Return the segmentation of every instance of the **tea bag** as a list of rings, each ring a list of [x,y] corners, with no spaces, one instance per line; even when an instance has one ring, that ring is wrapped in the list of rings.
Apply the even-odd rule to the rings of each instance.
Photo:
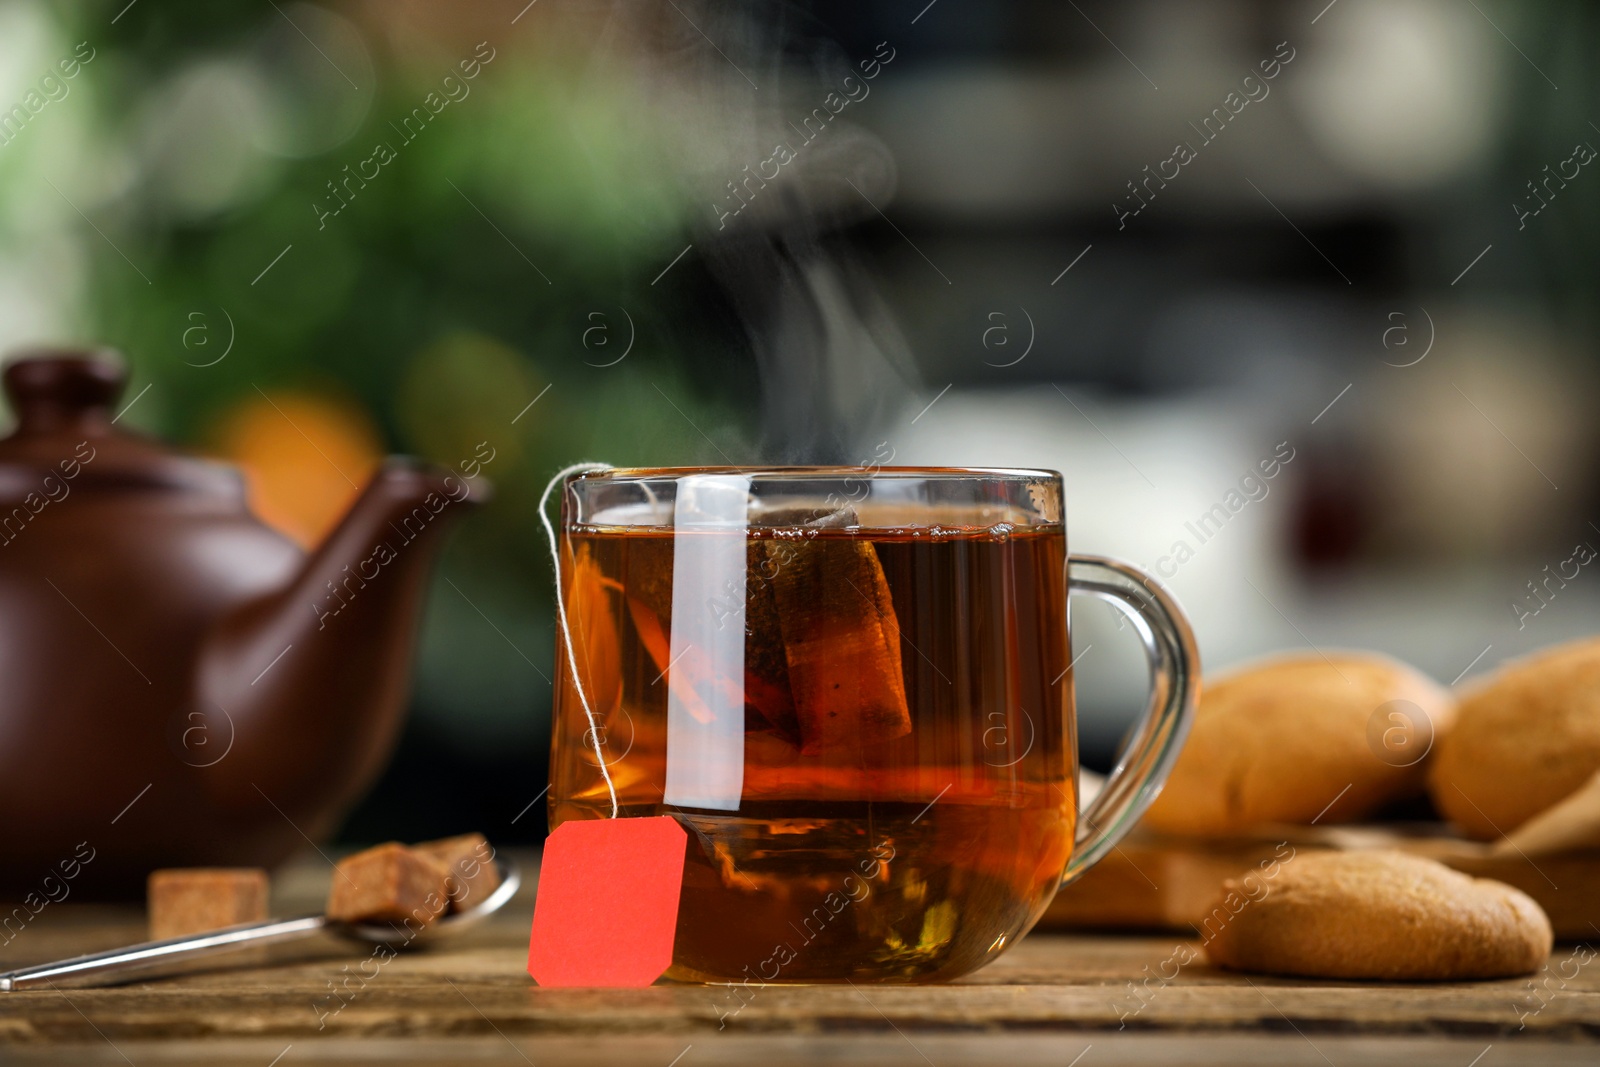
[[[747,704],[756,709],[773,732],[797,747],[801,746],[801,733],[794,703],[777,604],[772,583],[765,577],[772,572],[767,553],[769,541],[750,541],[747,552],[748,579],[745,609],[746,613],[745,696]]]
[[[791,693],[776,605],[770,583],[762,579],[770,571],[763,542],[749,541],[746,551],[747,586],[742,605],[717,605],[717,590],[708,590],[707,602],[723,613],[727,625],[743,625],[746,635],[742,700],[759,714],[748,719],[748,729],[768,729],[798,748],[800,735]],[[627,603],[634,628],[657,670],[667,672],[667,684],[691,711],[706,704],[701,694],[714,687],[728,693],[736,692],[737,680],[720,676],[699,649],[688,648],[676,663],[671,663],[669,623],[672,601],[672,543],[664,541],[634,547],[637,572],[627,578]]]
[[[750,539],[746,552],[747,583],[741,603],[725,605],[728,625],[743,625],[746,637],[742,685],[744,704],[760,714],[749,719],[747,729],[768,730],[810,755],[899,738],[911,731],[903,678],[898,624],[884,572],[870,541],[803,536]],[[672,662],[668,626],[672,605],[670,542],[634,549],[640,573],[626,577],[628,609],[637,635],[674,694],[692,711],[706,705],[705,695],[734,693],[741,680],[721,676],[694,647]],[[766,516],[768,524],[809,530],[849,528],[859,522],[849,506],[828,514],[815,510]],[[706,590],[708,603],[716,604],[718,590]]]
[[[809,755],[856,748],[905,736],[911,729],[901,662],[899,626],[884,573],[873,544],[865,540],[818,537],[764,541],[770,585],[777,617],[802,753]],[[810,529],[840,529],[858,525],[854,508],[847,507],[803,524]]]

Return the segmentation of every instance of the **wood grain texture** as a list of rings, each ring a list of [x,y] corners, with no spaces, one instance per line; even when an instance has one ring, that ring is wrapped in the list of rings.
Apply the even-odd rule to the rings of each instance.
[[[1177,969],[1163,966],[1183,939],[1145,936],[1034,934],[988,969],[947,986],[752,987],[743,1006],[728,987],[660,985],[644,990],[543,990],[533,986],[524,971],[532,897],[527,889],[498,917],[451,943],[403,952],[366,981],[350,978],[343,1008],[334,1012],[329,987],[359,973],[365,950],[329,939],[277,949],[267,964],[108,988],[0,994],[0,1060],[9,1063],[241,1063],[265,1067],[289,1045],[281,1066],[317,1062],[666,1064],[690,1045],[680,1065],[762,1062],[765,1067],[804,1062],[1067,1064],[1088,1045],[1096,1046],[1082,1067],[1113,1063],[1349,1063],[1466,1064],[1492,1043],[1495,1062],[1594,1062],[1600,1040],[1600,960],[1546,985],[1540,1006],[1523,980],[1439,985],[1388,985],[1249,977],[1221,972],[1200,960]],[[0,964],[9,967],[140,938],[143,918],[136,909],[53,904],[0,952]],[[329,869],[317,861],[279,876],[274,911],[287,914],[321,898]]]
[[[633,1067],[786,1067],[821,1064],[867,1064],[882,1067],[1052,1067],[1114,1067],[1118,1065],[1159,1065],[1163,1067],[1384,1067],[1473,1067],[1532,1065],[1539,1067],[1588,1067],[1594,1063],[1594,1047],[1539,1041],[1499,1042],[1483,1039],[1318,1036],[1314,1042],[1291,1032],[1283,1034],[1228,1035],[1196,1040],[1193,1036],[1160,1034],[1063,1036],[1040,1034],[918,1035],[914,1039],[896,1034],[721,1036],[689,1042],[677,1037],[618,1037],[599,1044],[592,1039],[564,1037],[481,1037],[390,1039],[329,1039],[313,1043],[245,1039],[185,1044],[122,1042],[117,1051],[104,1042],[6,1050],[5,1063],[19,1067],[71,1064],[87,1067],[196,1067],[312,1067],[349,1064],[404,1064],[410,1067],[592,1067],[611,1064]]]

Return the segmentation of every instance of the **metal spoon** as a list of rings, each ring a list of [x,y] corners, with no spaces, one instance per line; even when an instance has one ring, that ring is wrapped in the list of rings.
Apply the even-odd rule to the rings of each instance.
[[[502,880],[498,887],[472,908],[440,917],[417,931],[408,931],[395,924],[346,924],[318,914],[239,925],[203,934],[154,941],[0,973],[0,992],[62,986],[77,987],[111,985],[144,977],[150,968],[202,957],[219,955],[248,946],[288,942],[307,938],[324,931],[350,940],[393,947],[434,940],[457,933],[501,909],[519,889],[520,875],[514,864],[500,857],[495,861]]]

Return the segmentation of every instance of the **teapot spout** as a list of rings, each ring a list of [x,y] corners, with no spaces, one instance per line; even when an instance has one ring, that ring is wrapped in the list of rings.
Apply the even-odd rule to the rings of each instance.
[[[488,483],[404,459],[391,459],[379,470],[340,525],[315,549],[286,589],[244,605],[222,619],[205,641],[199,660],[197,691],[204,710],[220,709],[232,725],[232,751],[207,780],[208,789],[218,803],[260,808],[264,796],[311,838],[327,832],[372,783],[389,757],[399,734],[408,690],[413,648],[428,578],[448,525],[490,494]]]

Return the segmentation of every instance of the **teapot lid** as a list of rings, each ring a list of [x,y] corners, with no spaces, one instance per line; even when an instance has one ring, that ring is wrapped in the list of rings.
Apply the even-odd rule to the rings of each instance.
[[[18,422],[12,432],[0,440],[0,502],[53,491],[46,478],[73,480],[75,488],[164,489],[242,497],[243,487],[237,472],[220,464],[188,456],[138,432],[117,427],[113,409],[127,385],[125,362],[116,350],[43,347],[14,352],[3,372],[4,391]]]

